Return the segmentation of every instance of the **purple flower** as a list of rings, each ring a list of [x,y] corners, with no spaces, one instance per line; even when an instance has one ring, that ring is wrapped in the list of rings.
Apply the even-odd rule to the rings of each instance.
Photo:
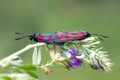
[[[73,48],[69,48],[68,51],[71,55],[73,57],[75,57],[77,53],[77,51]]]
[[[74,57],[75,58],[71,58],[69,61],[69,63],[72,68],[76,68],[81,66],[82,64],[82,60],[79,59]]]
[[[69,62],[69,68],[76,68],[81,66],[82,64],[82,60],[81,60],[77,58],[76,57],[76,56],[78,52],[79,51],[77,51],[73,48],[69,48],[68,51],[70,53],[71,57],[71,59],[70,57],[68,64]]]

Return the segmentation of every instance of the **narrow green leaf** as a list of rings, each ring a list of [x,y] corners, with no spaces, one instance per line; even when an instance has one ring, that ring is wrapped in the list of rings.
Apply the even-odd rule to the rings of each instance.
[[[7,76],[0,76],[0,80],[12,80],[12,78],[6,75]]]
[[[38,51],[38,55],[37,58],[38,56],[37,64],[40,64],[41,60],[41,48],[40,47]]]
[[[32,71],[27,71],[28,74],[32,77],[38,79],[38,78],[37,74]]]
[[[22,69],[27,70],[36,70],[37,69],[36,66],[30,64],[27,64],[18,66],[16,67]]]
[[[18,56],[13,57],[10,61],[9,59],[9,62],[12,66],[13,65],[19,65],[23,62],[21,58]]]

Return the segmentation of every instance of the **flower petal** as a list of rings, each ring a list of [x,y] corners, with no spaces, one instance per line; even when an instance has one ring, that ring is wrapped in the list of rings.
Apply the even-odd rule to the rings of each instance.
[[[81,60],[77,58],[71,58],[69,62],[72,68],[76,68],[81,66],[82,64],[82,60]]]

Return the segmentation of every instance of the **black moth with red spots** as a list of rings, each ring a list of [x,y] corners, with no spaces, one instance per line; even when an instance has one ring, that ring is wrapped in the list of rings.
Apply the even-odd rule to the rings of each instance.
[[[35,33],[29,36],[29,39],[32,40],[36,41],[37,42],[44,42],[45,43],[59,45],[60,46],[61,45],[65,45],[63,44],[67,41],[82,40],[86,38],[91,36],[91,34],[85,31],[69,31],[64,30],[60,31],[50,34],[39,33]]]
[[[64,45],[65,42],[67,41],[82,40],[86,38],[91,36],[91,34],[86,31],[71,31],[61,30],[63,31],[59,31],[54,33],[49,34],[39,33],[33,33],[35,34],[25,36],[25,37],[15,39],[17,40],[27,37],[29,37],[29,39],[37,42],[43,42],[48,44],[52,44],[61,46]],[[16,33],[19,34],[21,33]]]

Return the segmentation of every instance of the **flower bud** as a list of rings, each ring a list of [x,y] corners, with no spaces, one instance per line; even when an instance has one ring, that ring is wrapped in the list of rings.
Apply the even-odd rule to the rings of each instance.
[[[42,67],[42,70],[48,75],[52,73],[52,70],[46,67]]]

